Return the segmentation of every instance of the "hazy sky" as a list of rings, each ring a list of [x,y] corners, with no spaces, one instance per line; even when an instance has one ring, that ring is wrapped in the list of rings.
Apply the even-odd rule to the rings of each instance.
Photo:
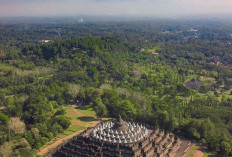
[[[139,16],[154,16],[169,17],[183,15],[203,14],[203,15],[223,13],[224,14],[232,14],[232,0],[0,0],[0,16],[57,16],[64,15],[62,16],[75,15],[116,15]]]

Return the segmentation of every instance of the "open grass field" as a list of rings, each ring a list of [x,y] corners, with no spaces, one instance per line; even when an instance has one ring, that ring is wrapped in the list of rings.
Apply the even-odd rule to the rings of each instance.
[[[78,107],[77,107],[74,105],[68,105],[70,106],[65,106],[64,108],[67,112],[67,116],[71,118],[71,124],[69,128],[62,133],[58,135],[53,139],[43,146],[38,153],[38,155],[44,155],[48,153],[51,150],[55,148],[62,143],[67,140],[77,135],[81,132],[86,128],[95,126],[100,121],[96,118],[96,114],[92,107],[88,106],[82,107],[84,106]]]
[[[55,69],[54,69],[47,67],[35,67],[34,69],[30,70],[23,70],[19,68],[15,67],[11,65],[0,63],[0,70],[3,71],[2,74],[5,70],[5,72],[8,71],[12,71],[18,75],[23,76],[33,75],[40,76],[51,74],[55,72]]]
[[[71,123],[70,130],[71,132],[72,128],[77,129],[77,128],[81,129],[89,127],[94,126],[98,123],[98,121],[96,117],[96,114],[93,108],[89,106],[83,107],[77,107],[73,106],[65,108],[67,112],[67,116],[71,118]],[[70,129],[66,130],[69,131],[69,130]]]
[[[151,53],[155,54],[156,52],[157,51],[161,49],[160,46],[155,46],[155,47],[148,49],[150,48],[146,48],[145,51],[145,52],[150,53]]]
[[[192,74],[194,75],[189,75],[186,79],[184,83],[185,83],[195,78],[198,79],[199,77],[199,81],[200,81],[205,85],[210,85],[216,82],[214,78],[212,77],[202,76],[198,77],[198,75],[196,75]]]

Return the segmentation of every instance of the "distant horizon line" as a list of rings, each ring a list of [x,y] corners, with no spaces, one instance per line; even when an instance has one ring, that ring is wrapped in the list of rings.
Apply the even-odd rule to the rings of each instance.
[[[232,14],[211,14],[207,15],[203,15],[205,16],[199,15],[186,15],[174,17],[170,17],[150,16],[132,16],[128,15],[124,16],[120,15],[68,15],[58,16],[60,15],[52,16],[4,16],[0,17],[0,23],[20,23],[24,22],[27,23],[31,23],[44,22],[42,23],[51,22],[61,22],[66,20],[70,20],[70,22],[108,22],[113,21],[117,22],[122,21],[124,22],[129,21],[129,22],[134,21],[155,21],[159,20],[180,21],[194,21],[198,20],[200,21],[204,20],[211,21],[225,21],[231,23],[232,21]],[[56,20],[54,21],[45,21],[47,20]]]
[[[216,17],[225,18],[232,17],[232,13],[220,13],[216,14],[211,13],[213,14],[184,14],[172,16],[167,16],[169,15],[164,16],[156,15],[158,16],[152,15],[131,15],[127,14],[123,15],[124,14],[112,15],[101,14],[93,15],[84,14],[74,15],[46,15],[48,16],[42,15],[19,15],[1,16],[0,14],[0,18],[67,18],[82,17],[112,17],[129,18],[178,18],[195,17],[199,18],[212,17]]]

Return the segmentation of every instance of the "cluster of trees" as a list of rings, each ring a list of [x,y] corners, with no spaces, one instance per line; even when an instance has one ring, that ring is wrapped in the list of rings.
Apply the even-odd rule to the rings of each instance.
[[[28,153],[30,156],[34,156],[37,149],[38,149],[54,137],[61,133],[70,126],[71,122],[70,118],[67,117],[65,110],[61,108],[61,104],[63,104],[66,98],[68,99],[68,90],[66,91],[65,88],[69,85],[64,85],[60,82],[56,82],[49,83],[45,85],[44,83],[36,84],[39,83],[35,81],[29,84],[24,84],[20,85],[20,89],[15,91],[18,87],[13,84],[1,91],[0,116],[0,145],[1,143],[0,150],[6,147],[10,148],[3,151],[0,151],[0,155],[7,156],[27,156]],[[24,139],[24,145],[19,144]]]

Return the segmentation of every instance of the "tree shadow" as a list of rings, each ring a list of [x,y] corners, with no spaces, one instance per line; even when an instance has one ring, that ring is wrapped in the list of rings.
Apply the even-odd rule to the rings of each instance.
[[[78,120],[86,122],[97,121],[97,119],[93,117],[87,116],[83,116],[81,117],[76,118],[78,119]]]

